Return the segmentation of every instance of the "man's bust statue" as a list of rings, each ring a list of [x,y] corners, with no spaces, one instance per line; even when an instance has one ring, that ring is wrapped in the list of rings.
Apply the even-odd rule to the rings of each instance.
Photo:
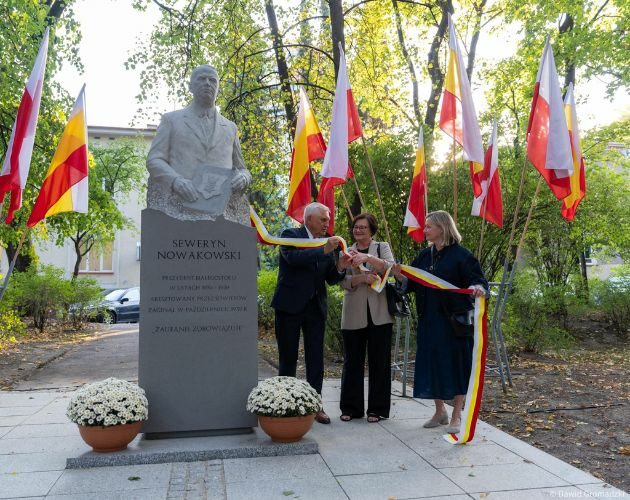
[[[214,219],[218,215],[224,215],[226,219],[249,225],[249,205],[245,192],[251,181],[251,175],[245,167],[235,124],[219,114],[215,106],[219,85],[219,78],[216,69],[206,64],[193,69],[189,84],[193,99],[189,106],[163,115],[147,157],[147,167],[150,175],[148,183],[147,206],[161,211],[177,219],[186,220]]]

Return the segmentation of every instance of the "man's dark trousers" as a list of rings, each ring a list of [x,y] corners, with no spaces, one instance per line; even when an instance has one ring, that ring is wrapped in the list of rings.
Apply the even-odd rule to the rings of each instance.
[[[322,314],[317,298],[313,297],[306,305],[302,312],[295,314],[288,313],[281,311],[276,311],[275,326],[279,357],[279,375],[296,377],[296,373],[300,335],[300,329],[303,333],[306,373],[306,380],[317,392],[321,394],[324,373],[323,348],[326,318]]]

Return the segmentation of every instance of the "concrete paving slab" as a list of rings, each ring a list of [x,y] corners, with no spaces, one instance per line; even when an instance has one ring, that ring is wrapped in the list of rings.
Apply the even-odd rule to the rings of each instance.
[[[438,471],[434,469],[428,469],[421,472],[413,470],[374,474],[344,476],[336,477],[350,499],[363,500],[380,500],[390,498],[403,499],[442,496],[465,493],[462,489]]]
[[[579,498],[585,495],[576,487],[570,486],[568,487],[540,488],[541,489],[527,489],[512,491],[477,493],[472,495],[473,498],[481,500],[547,500],[551,498]]]
[[[20,392],[0,391],[0,407],[27,406],[33,406],[42,407],[58,398],[60,394],[57,392],[47,392],[43,391],[33,392]]]
[[[416,400],[410,399],[402,399],[398,400],[393,400],[390,409],[390,419],[421,419],[422,423],[434,414],[434,408],[431,408],[420,403]]]
[[[523,459],[519,456],[500,446],[495,444],[489,444],[486,446],[477,446],[473,445],[453,446],[445,441],[446,447],[422,447],[415,450],[418,454],[436,468],[458,467],[522,463]]]
[[[16,428],[13,426],[8,426],[6,427],[0,427],[0,438],[1,438]]]
[[[166,489],[169,483],[171,464],[154,464],[148,465],[72,470],[65,470],[50,491],[50,495],[67,494],[79,494],[90,493],[131,491],[151,488]]]
[[[306,455],[304,456],[280,457],[256,458],[245,460],[241,459],[227,460],[223,461],[225,479],[226,483],[249,481],[254,482],[277,479],[305,479],[315,477],[332,477],[330,470],[320,455]]]
[[[0,417],[0,427],[11,427],[19,425],[26,420],[27,416],[10,416],[8,417]]]
[[[6,438],[11,439],[23,438],[42,437],[76,436],[77,432],[77,425],[68,421],[67,423],[51,424],[23,425],[13,428],[10,432],[6,434]],[[0,438],[2,433],[0,430]]]
[[[273,480],[260,481],[254,484],[250,481],[231,483],[226,483],[227,496],[228,500],[250,500],[254,498],[258,500],[299,499],[304,500],[348,500],[347,496],[334,478],[289,479],[281,481]]]
[[[21,416],[28,416],[33,414],[40,410],[35,406],[12,406],[10,407],[0,407],[0,417]]]
[[[0,473],[46,472],[49,471],[63,471],[66,465],[67,453],[52,452],[40,453],[14,454],[8,455],[0,455]]]
[[[34,497],[46,495],[51,488],[63,473],[62,471],[52,471],[48,472],[36,472],[12,474],[0,474],[0,498],[4,499],[24,497]]]
[[[518,464],[513,464],[478,466],[455,468],[444,468],[440,471],[448,477],[465,491],[469,493],[475,493],[495,491],[503,491],[564,486],[569,486],[569,483],[531,463],[522,462]]]
[[[168,489],[160,488],[149,488],[130,491],[113,492],[84,493],[65,495],[51,495],[45,496],[46,500],[160,500],[168,498]]]
[[[0,439],[0,455],[15,454],[23,454],[48,452],[52,450],[73,454],[77,454],[84,450],[86,446],[77,433],[75,437],[68,436],[62,437],[42,437],[11,439],[7,439],[6,436]]]
[[[60,424],[67,423],[68,419],[65,413],[67,407],[67,403],[62,405],[47,406],[38,411],[38,412],[23,419],[21,423],[29,425],[42,424]]]
[[[581,484],[577,487],[582,491],[594,497],[599,498],[628,498],[630,497],[627,493],[608,484],[603,482],[597,482],[599,483],[585,484]]]

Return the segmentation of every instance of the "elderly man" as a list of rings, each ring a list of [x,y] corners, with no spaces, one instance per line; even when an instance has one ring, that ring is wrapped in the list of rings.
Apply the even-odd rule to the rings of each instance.
[[[345,269],[350,265],[349,258],[343,256],[336,260],[334,251],[339,245],[340,237],[329,237],[325,247],[303,249],[285,246],[280,247],[279,271],[277,285],[271,305],[275,310],[275,331],[279,355],[279,376],[296,376],[300,330],[303,332],[307,382],[321,395],[324,374],[323,355],[324,336],[327,311],[327,293],[325,283],[332,285],[341,281],[345,275]],[[324,238],[330,221],[329,208],[319,203],[311,203],[304,210],[304,227],[283,230],[282,237],[299,238]],[[316,415],[316,420],[321,423],[330,424],[330,419],[323,410]]]
[[[164,114],[148,154],[147,165],[150,174],[147,198],[147,207],[158,209],[178,219],[190,220],[207,219],[209,215],[218,215],[207,208],[213,206],[228,219],[249,225],[249,206],[245,194],[252,177],[245,167],[238,138],[236,125],[219,114],[215,106],[219,85],[219,77],[215,68],[203,64],[192,71],[189,88],[193,96],[192,103],[183,109]]]

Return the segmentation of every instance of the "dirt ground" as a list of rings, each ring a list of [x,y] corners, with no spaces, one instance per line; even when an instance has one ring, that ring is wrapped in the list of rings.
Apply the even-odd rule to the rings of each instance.
[[[601,329],[597,335],[580,337],[573,351],[565,356],[550,354],[542,355],[526,354],[511,357],[513,385],[505,395],[499,377],[487,375],[480,418],[508,433],[625,491],[630,491],[630,346],[613,335],[605,334]],[[268,333],[259,338],[259,352],[272,365],[277,366],[277,354],[274,337]],[[326,362],[326,377],[341,377],[342,360],[338,356],[328,354]],[[302,352],[298,364],[298,376],[305,377]]]

